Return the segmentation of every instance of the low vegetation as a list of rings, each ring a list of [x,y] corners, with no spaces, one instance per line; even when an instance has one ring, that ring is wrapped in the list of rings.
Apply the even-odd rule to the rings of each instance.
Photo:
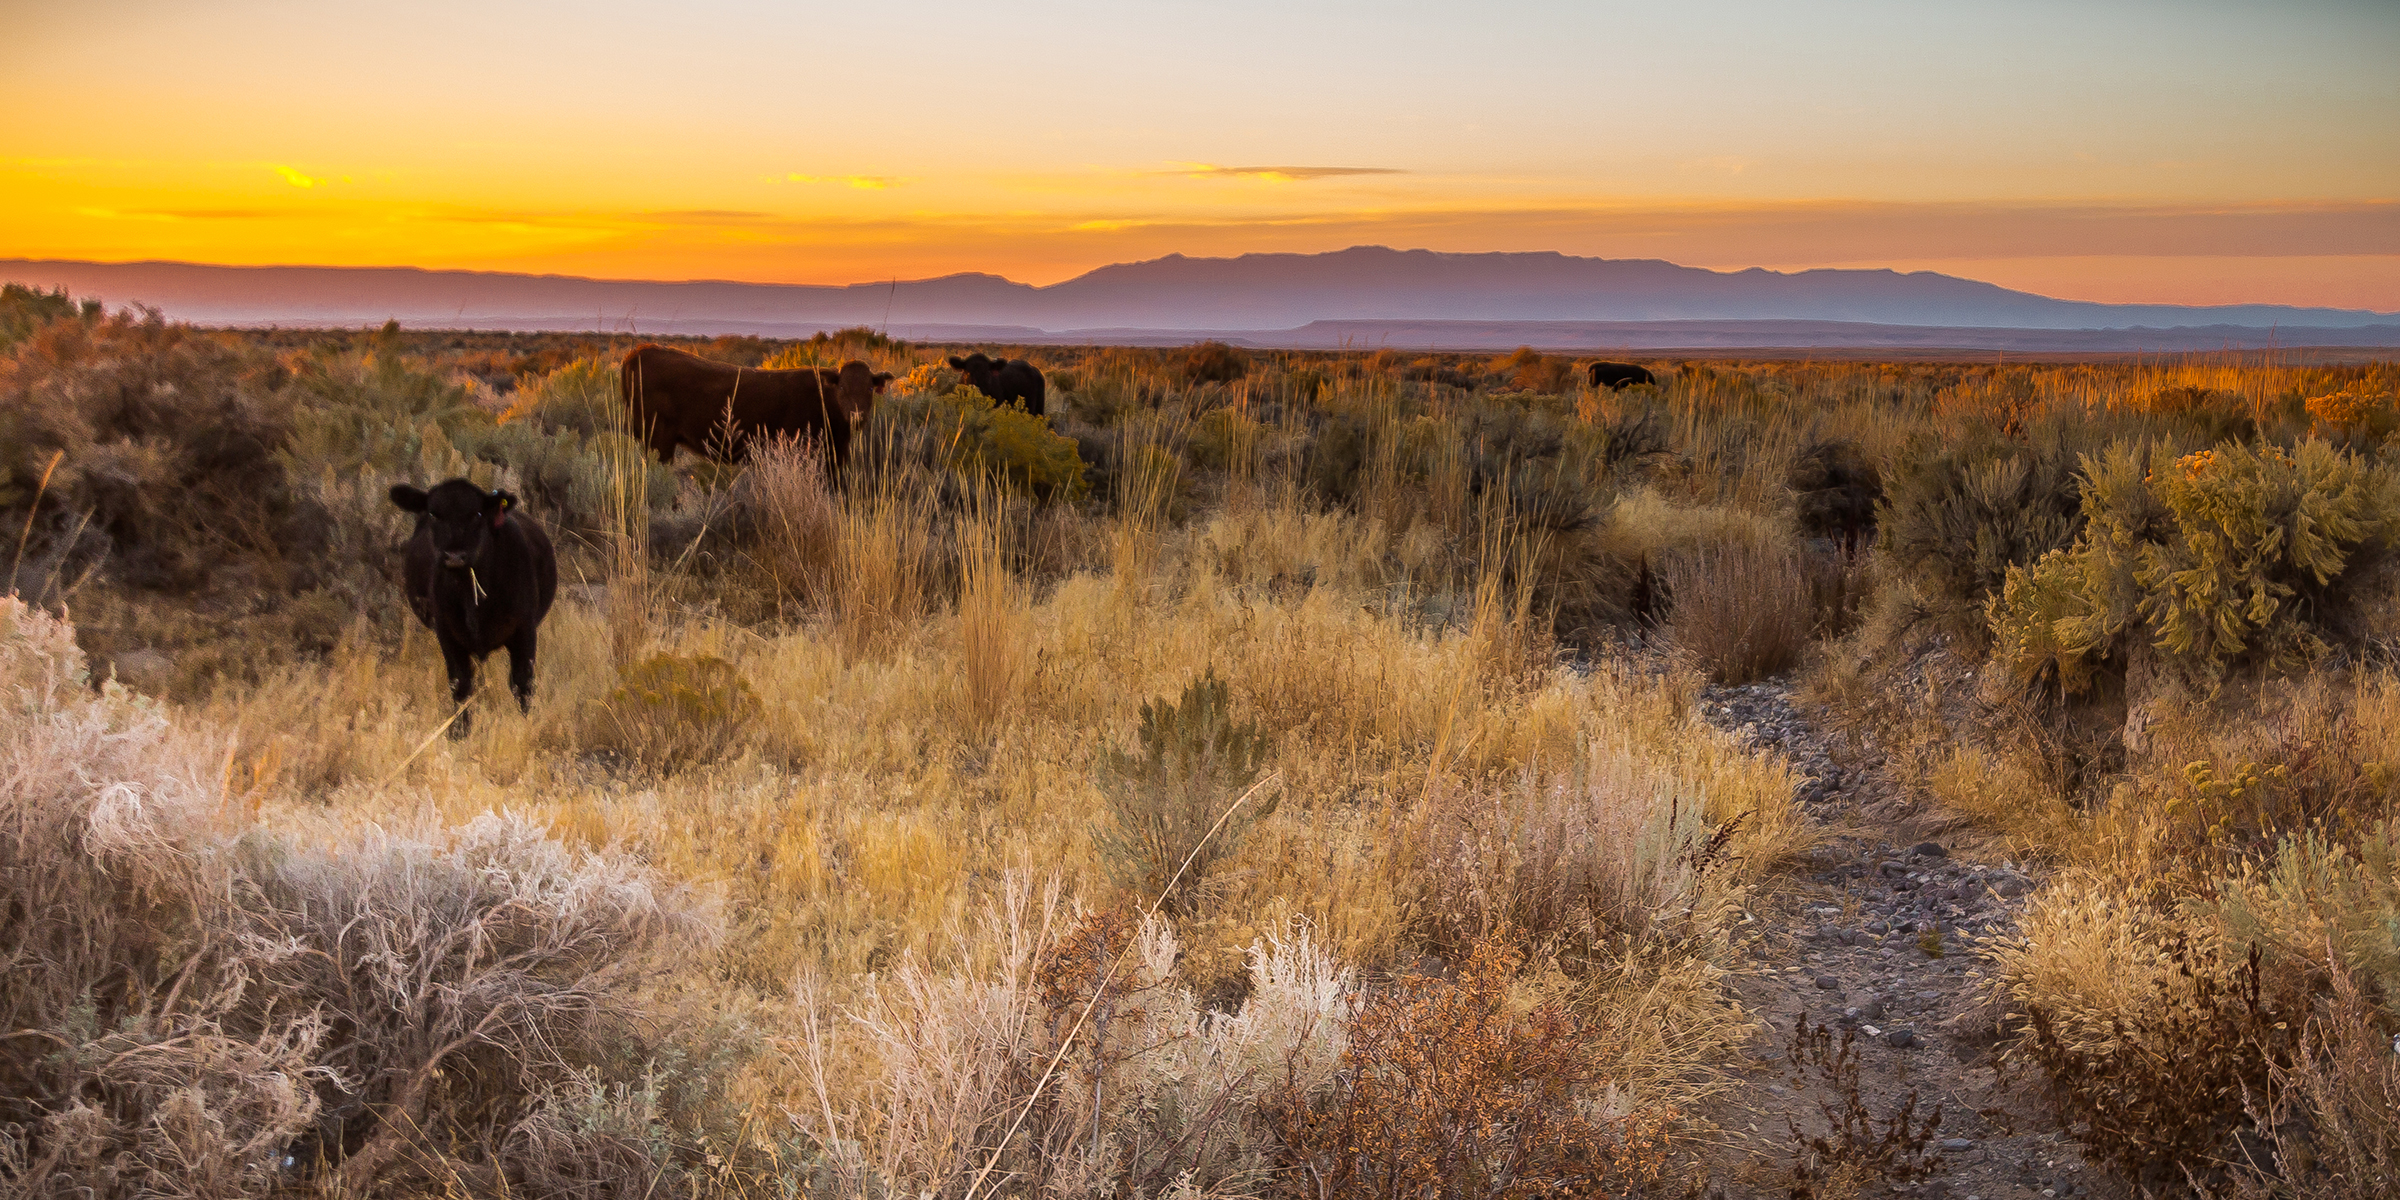
[[[1727,998],[1758,891],[1813,844],[1789,771],[1703,723],[1702,686],[1792,675],[1911,786],[2052,871],[2014,940],[1944,949],[1992,960],[2019,1057],[2114,1172],[2151,1188],[2366,1196],[2393,1168],[2400,688],[2390,673],[2393,371],[2208,359],[2128,366],[1680,363],[1651,386],[1594,393],[1561,357],[1011,348],[1050,375],[1049,417],[993,406],[923,348],[856,331],[797,344],[738,338],[691,349],[753,364],[867,360],[900,376],[838,478],[808,445],[763,446],[744,467],[648,461],[616,427],[610,344],[560,335],[214,333],[10,291],[0,369],[0,508],[17,598],[0,605],[0,753],[9,762],[0,879],[0,1053],[0,1189],[28,1194],[1027,1195],[1526,1195],[1679,1189],[1750,1017]],[[439,654],[399,604],[392,483],[459,476],[515,490],[560,546],[562,583],[529,716],[486,687],[467,736],[447,740]],[[1844,1111],[1793,1178],[1908,1181],[1927,1169],[1926,1114]],[[1808,1059],[1832,1079],[1852,1068],[1821,1031]]]

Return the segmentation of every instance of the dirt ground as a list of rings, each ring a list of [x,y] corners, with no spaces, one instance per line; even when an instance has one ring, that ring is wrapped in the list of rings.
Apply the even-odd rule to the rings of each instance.
[[[1712,1114],[1724,1138],[1707,1163],[1709,1195],[1720,1197],[1906,1195],[1955,1200],[2026,1200],[2037,1197],[2115,1197],[2117,1190],[2084,1164],[2080,1147],[2048,1118],[2036,1078],[2002,1058],[2004,1011],[1987,988],[1976,941],[2009,934],[2039,875],[2027,865],[1994,859],[1961,824],[1905,795],[1865,753],[1840,755],[1780,681],[1709,689],[1702,702],[1708,720],[1762,750],[1783,754],[1807,777],[1798,799],[1829,835],[1811,863],[1752,909],[1762,928],[1736,990],[1763,1024],[1738,1067],[1744,1082]]]

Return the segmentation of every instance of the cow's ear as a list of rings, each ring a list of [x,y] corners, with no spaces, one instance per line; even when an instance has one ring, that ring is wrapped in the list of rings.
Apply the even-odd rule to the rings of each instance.
[[[504,523],[508,511],[517,504],[517,497],[511,492],[495,489],[487,495],[487,507],[490,511],[492,524],[496,529]]]
[[[871,378],[875,392],[882,392],[895,377],[892,372],[875,372]]]
[[[428,494],[423,490],[407,484],[395,484],[390,488],[389,495],[392,502],[402,510],[420,513],[426,512],[428,501]]]
[[[967,360],[959,356],[954,355],[947,358],[947,362],[949,366],[955,369],[965,369],[967,365]]]

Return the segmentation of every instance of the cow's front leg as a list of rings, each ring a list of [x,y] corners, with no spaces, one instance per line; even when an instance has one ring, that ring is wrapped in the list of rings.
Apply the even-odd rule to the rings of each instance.
[[[534,679],[536,644],[536,629],[529,625],[508,640],[505,644],[510,660],[509,685],[523,712],[529,712]]]
[[[449,728],[449,735],[454,738],[466,736],[471,722],[471,714],[466,711],[466,706],[475,689],[476,662],[463,645],[444,639],[442,648],[452,701],[456,715]]]

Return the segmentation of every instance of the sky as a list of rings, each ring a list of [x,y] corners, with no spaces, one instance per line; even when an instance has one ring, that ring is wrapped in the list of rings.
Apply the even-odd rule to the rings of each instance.
[[[0,257],[459,268],[631,278],[846,283],[980,271],[1046,284],[1113,261],[1381,245],[1451,251],[1546,250],[1721,268],[1858,266],[1933,269],[2072,299],[2165,303],[2265,302],[2400,309],[2400,0],[1964,2],[1360,3],[1295,0],[808,3],[263,0],[0,0]]]

